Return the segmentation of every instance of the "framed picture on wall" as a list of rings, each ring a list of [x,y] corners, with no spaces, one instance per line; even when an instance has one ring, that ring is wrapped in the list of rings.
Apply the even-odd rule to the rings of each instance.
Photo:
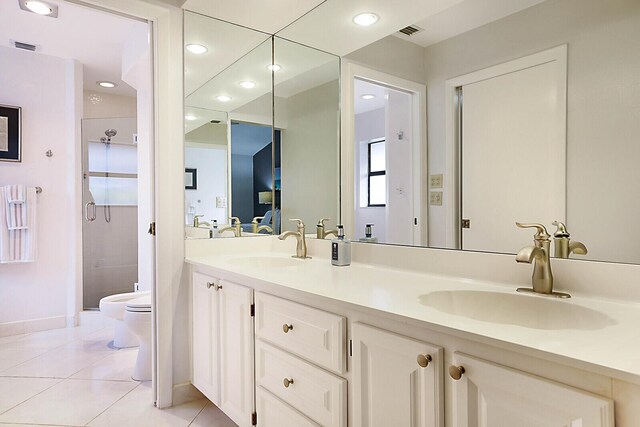
[[[193,189],[193,190],[197,189],[197,169],[193,168],[185,168],[185,189]]]
[[[21,162],[21,108],[13,106],[0,105],[0,161]]]

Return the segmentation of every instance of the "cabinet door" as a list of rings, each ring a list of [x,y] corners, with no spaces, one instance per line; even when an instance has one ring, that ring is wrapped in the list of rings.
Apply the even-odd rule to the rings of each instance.
[[[220,407],[235,423],[241,426],[251,426],[251,417],[254,406],[254,347],[253,318],[251,314],[251,306],[253,302],[253,293],[252,289],[223,280],[218,295],[220,299],[220,315],[219,319],[220,333],[221,380]]]
[[[193,273],[192,304],[193,310],[192,317],[193,321],[192,328],[192,383],[210,400],[216,405],[220,405],[220,381],[219,358],[219,337],[218,333],[219,319],[218,292],[214,291],[218,280],[199,273]]]
[[[399,426],[411,426],[438,427],[443,426],[443,393],[442,380],[443,352],[441,348],[413,339],[355,322],[352,327],[353,353],[353,380],[354,426],[378,427]],[[432,360],[423,368],[417,361],[419,355],[424,356],[423,365],[429,355]]]
[[[261,387],[257,387],[256,391],[257,409],[258,416],[257,425],[260,427],[282,427],[286,426],[305,427],[320,427],[320,426],[297,411]]]
[[[460,427],[490,426],[495,427],[546,427],[550,426],[575,427],[614,427],[613,402],[609,399],[594,395],[580,390],[462,354],[454,353],[454,367],[463,366],[464,372],[459,380],[447,379],[454,383],[453,421],[455,426]]]

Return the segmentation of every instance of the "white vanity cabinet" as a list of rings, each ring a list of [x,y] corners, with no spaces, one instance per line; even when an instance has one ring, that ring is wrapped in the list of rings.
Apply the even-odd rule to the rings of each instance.
[[[251,426],[254,407],[254,352],[253,289],[196,272],[193,276],[193,330],[192,334],[193,348],[193,373],[192,383],[239,426]]]
[[[354,425],[360,427],[413,426],[428,427],[444,427],[443,374],[443,348],[356,322],[352,324],[353,378],[352,396]]]
[[[613,401],[561,384],[459,353],[454,353],[454,364],[449,369],[448,379],[454,383],[453,398],[453,427],[491,426],[496,427],[530,426],[534,427],[559,426],[582,427],[614,427]]]

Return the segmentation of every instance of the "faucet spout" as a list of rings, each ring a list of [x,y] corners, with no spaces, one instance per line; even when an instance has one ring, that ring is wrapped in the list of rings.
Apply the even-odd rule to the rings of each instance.
[[[299,234],[298,232],[290,231],[286,231],[278,236],[279,241],[280,240],[284,240],[288,238],[289,237],[296,237],[296,239],[300,239]]]
[[[520,250],[516,256],[516,262],[521,263],[526,263],[530,264],[534,262],[535,259],[539,259],[544,260],[545,254],[543,249],[538,247],[532,246],[528,246]]]
[[[574,253],[580,255],[585,255],[589,252],[588,251],[586,247],[583,243],[576,241],[571,241],[569,245],[569,253]]]
[[[303,258],[301,259],[312,258],[307,256],[307,248],[305,236],[305,226],[301,219],[290,219],[298,223],[297,227],[297,231],[287,231],[279,235],[278,238],[280,240],[284,240],[291,236],[295,237],[297,241],[296,250],[296,255],[292,256],[295,258]]]

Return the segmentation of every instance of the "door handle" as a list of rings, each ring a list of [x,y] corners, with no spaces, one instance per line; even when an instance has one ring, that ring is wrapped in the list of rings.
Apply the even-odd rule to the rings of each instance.
[[[85,206],[85,219],[90,222],[94,221],[96,218],[96,206],[94,202],[87,202]],[[89,211],[90,207],[92,208],[92,213],[90,217]]]

